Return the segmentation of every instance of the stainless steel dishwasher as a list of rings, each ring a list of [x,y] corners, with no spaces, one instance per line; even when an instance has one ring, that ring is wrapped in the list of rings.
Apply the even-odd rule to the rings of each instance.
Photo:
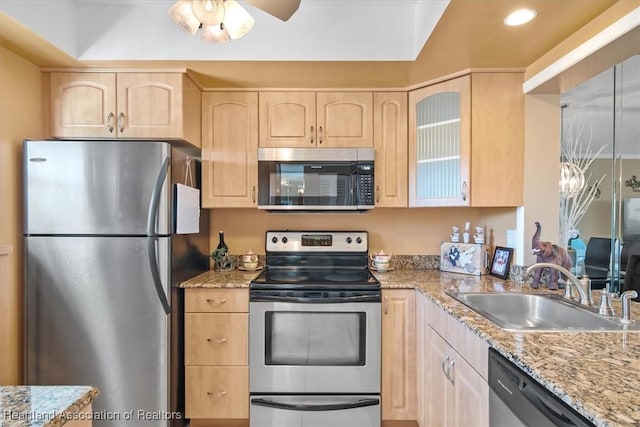
[[[490,387],[489,406],[490,425],[494,427],[545,426],[590,426],[594,425],[572,408],[550,392],[510,361],[490,347],[489,352],[489,383]]]

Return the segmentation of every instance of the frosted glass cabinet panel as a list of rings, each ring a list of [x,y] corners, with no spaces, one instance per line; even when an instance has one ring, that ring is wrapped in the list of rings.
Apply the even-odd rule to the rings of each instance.
[[[410,134],[409,151],[409,180],[410,206],[469,206],[470,125],[470,76],[457,79],[411,92],[409,96],[409,130]]]

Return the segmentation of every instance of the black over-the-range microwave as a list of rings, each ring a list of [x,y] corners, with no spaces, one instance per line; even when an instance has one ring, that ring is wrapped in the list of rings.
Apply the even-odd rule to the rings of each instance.
[[[258,208],[273,211],[365,211],[374,208],[374,148],[259,148],[258,153]]]

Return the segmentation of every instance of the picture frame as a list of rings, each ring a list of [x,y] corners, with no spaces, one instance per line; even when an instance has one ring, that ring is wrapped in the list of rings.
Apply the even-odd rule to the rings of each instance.
[[[511,262],[513,255],[513,248],[498,246],[496,246],[492,260],[490,269],[489,274],[493,276],[497,277],[501,279],[506,279],[509,274],[509,270]]]

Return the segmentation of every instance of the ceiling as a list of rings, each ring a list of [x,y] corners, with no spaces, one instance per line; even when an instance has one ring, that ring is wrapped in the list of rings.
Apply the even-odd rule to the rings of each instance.
[[[75,67],[98,66],[143,68],[154,67],[188,67],[204,87],[280,87],[303,88],[308,87],[403,88],[471,68],[525,68],[614,4],[615,0],[302,0],[299,9],[288,22],[283,22],[240,0],[256,20],[255,28],[245,37],[223,45],[208,44],[178,28],[166,14],[173,0],[0,0],[0,44],[43,67]],[[534,7],[539,14],[535,20],[521,27],[507,27],[502,24],[503,18],[517,7]]]

